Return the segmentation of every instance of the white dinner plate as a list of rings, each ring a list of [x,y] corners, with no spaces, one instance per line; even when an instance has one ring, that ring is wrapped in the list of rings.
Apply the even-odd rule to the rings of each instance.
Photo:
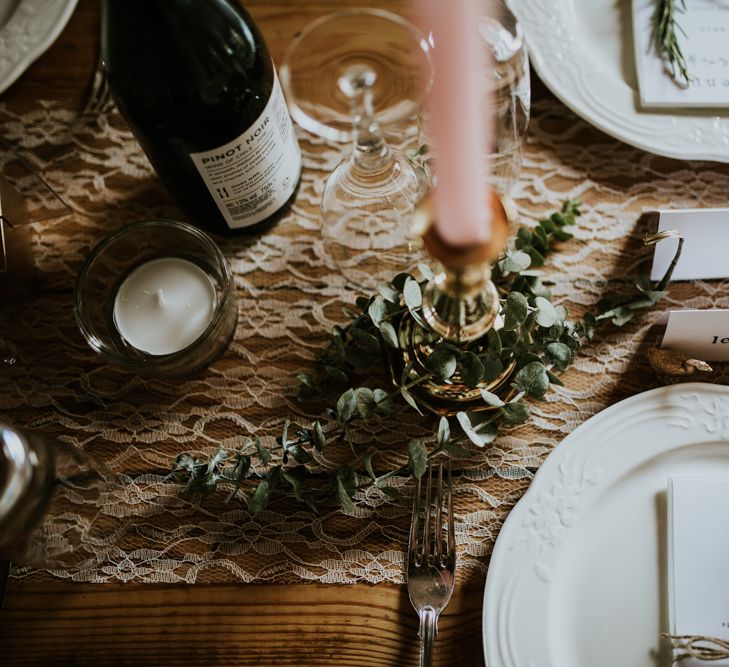
[[[0,0],[0,93],[7,89],[25,70],[37,58],[54,42],[67,23],[78,0]]]
[[[619,402],[585,422],[559,444],[538,471],[527,493],[511,512],[497,540],[486,580],[483,617],[483,639],[487,667],[659,667],[670,664],[660,633],[668,629],[666,597],[666,493],[668,476],[675,473],[729,475],[729,387],[693,382],[656,389]]]
[[[685,110],[641,111],[633,49],[631,14],[631,0],[510,0],[510,5],[524,29],[532,63],[542,80],[561,101],[591,124],[610,135],[646,151],[678,159],[701,159],[729,162],[729,110]]]

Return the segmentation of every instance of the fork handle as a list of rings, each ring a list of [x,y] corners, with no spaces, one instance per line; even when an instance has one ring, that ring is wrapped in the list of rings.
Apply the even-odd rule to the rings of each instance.
[[[433,607],[425,606],[419,611],[420,625],[419,633],[420,641],[420,667],[431,667],[432,663],[433,648],[437,631],[438,613]]]

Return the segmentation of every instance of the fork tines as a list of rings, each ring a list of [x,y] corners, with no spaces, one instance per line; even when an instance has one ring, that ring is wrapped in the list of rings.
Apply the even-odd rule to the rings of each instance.
[[[433,489],[434,476],[432,463],[428,466],[424,508],[422,504],[423,498],[422,479],[418,479],[413,506],[410,535],[409,558],[415,567],[420,567],[424,561],[427,566],[445,567],[448,559],[455,557],[455,540],[453,524],[452,495],[452,476],[449,462],[446,473],[446,484],[444,489],[444,464],[439,462],[435,489]],[[443,515],[445,509],[446,516],[445,526]]]

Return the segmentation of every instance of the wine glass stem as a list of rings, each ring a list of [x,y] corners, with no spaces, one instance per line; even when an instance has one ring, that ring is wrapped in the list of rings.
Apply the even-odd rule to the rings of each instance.
[[[379,125],[374,119],[373,104],[373,93],[370,85],[357,88],[351,99],[353,118],[354,140],[354,150],[353,159],[356,166],[366,171],[379,170],[389,162],[390,150],[382,135]]]

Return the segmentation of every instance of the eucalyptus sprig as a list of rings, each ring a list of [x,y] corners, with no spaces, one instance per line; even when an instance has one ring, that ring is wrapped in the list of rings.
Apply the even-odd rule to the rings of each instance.
[[[686,10],[685,0],[656,0],[656,6],[652,16],[653,34],[653,41],[658,55],[668,64],[672,78],[683,87],[688,87],[690,78],[685,59],[679,41],[678,32],[685,33],[678,23],[676,16],[678,12]]]
[[[292,433],[288,419],[276,441],[281,452],[268,451],[257,437],[233,454],[222,449],[207,461],[184,453],[178,457],[172,473],[192,495],[205,495],[221,484],[230,488],[227,500],[244,496],[251,512],[263,510],[275,494],[291,496],[315,510],[338,505],[352,513],[356,494],[366,487],[375,487],[385,497],[397,498],[400,492],[390,483],[394,477],[405,475],[422,476],[429,460],[438,457],[464,459],[495,440],[499,431],[527,421],[531,414],[528,400],[543,400],[551,385],[563,385],[558,374],[567,369],[586,340],[592,339],[597,324],[607,321],[620,327],[665,296],[665,287],[681,251],[681,243],[664,279],[654,284],[642,275],[630,284],[631,295],[620,301],[613,299],[600,300],[596,313],[587,313],[578,321],[569,321],[566,307],[553,304],[541,270],[556,245],[573,238],[568,230],[581,214],[579,201],[573,199],[530,229],[522,228],[493,267],[493,278],[501,294],[502,328],[490,330],[482,340],[460,345],[439,338],[428,326],[422,314],[422,288],[434,276],[426,265],[420,267],[418,276],[402,272],[369,297],[357,297],[354,309],[344,309],[349,323],[334,326],[329,342],[319,354],[316,374],[299,373],[301,402],[329,401],[325,419]],[[431,441],[411,440],[407,447],[407,465],[384,471],[376,469],[377,448],[358,445],[353,434],[374,421],[395,418],[404,410],[421,411],[415,395],[418,385],[428,381],[443,382],[457,374],[471,388],[491,382],[513,365],[509,390],[503,397],[482,389],[481,399],[488,410],[458,413],[454,424],[442,416]],[[432,350],[425,363],[427,373],[412,378],[412,365],[406,365],[394,389],[387,390],[374,384],[372,370],[382,366],[386,349],[400,350],[399,331],[405,316],[419,323]],[[337,454],[332,460],[341,461],[341,451],[348,452],[345,462],[332,463],[328,452]],[[274,455],[281,462],[271,466]]]

